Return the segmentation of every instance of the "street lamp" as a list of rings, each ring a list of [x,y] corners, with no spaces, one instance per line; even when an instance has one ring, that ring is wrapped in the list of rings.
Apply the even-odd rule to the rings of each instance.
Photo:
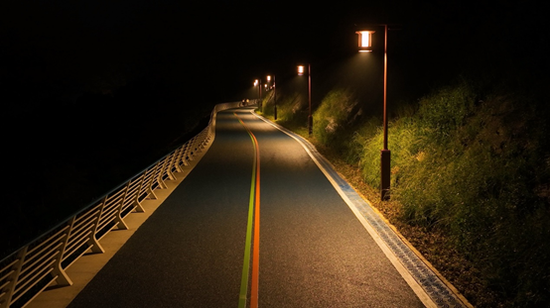
[[[261,95],[261,79],[256,79],[254,82],[254,86],[258,86],[258,104],[260,109],[262,108]]]
[[[276,79],[274,74],[273,76],[273,83],[272,87],[274,92],[274,119],[277,120],[277,108],[276,91]],[[271,82],[271,77],[270,74],[267,78],[268,82]]]
[[[311,93],[311,67],[309,63],[307,68],[308,78],[308,103],[309,107],[308,122],[308,130],[310,137],[312,133],[312,126],[313,122],[312,118],[312,114]],[[297,71],[299,76],[303,76],[303,75],[305,71],[305,66],[301,65],[297,66]]]
[[[364,30],[362,31],[357,31],[359,41],[358,39],[359,52],[372,52],[372,34],[376,33],[375,32],[375,31]]]
[[[388,147],[388,134],[387,127],[388,129],[387,112],[387,40],[388,26],[387,24],[383,24],[385,31],[384,56],[384,87],[383,102],[384,106],[383,111],[383,148],[381,151],[381,200],[389,200],[390,179],[391,173],[390,171],[391,153]],[[359,52],[372,52],[372,35],[375,31],[366,30],[356,32],[359,36]]]

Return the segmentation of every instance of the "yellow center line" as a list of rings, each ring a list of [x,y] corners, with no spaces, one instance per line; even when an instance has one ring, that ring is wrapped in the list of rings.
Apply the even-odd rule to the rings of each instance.
[[[259,267],[259,249],[260,227],[260,156],[259,145],[255,136],[238,115],[235,112],[234,114],[247,131],[253,143],[255,152],[252,176],[247,231],[243,267],[239,300],[239,308],[244,308],[246,305],[250,259],[252,224],[252,217],[254,217],[254,229],[252,250],[253,248],[252,258],[251,293],[250,308],[258,308]]]

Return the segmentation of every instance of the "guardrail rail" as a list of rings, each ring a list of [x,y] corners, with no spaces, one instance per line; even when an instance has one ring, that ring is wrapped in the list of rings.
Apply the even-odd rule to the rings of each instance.
[[[132,213],[137,213],[146,211],[141,204],[144,199],[156,199],[155,190],[167,188],[165,181],[176,179],[176,173],[181,172],[183,166],[187,166],[199,152],[203,150],[214,137],[215,133],[215,120],[217,112],[240,106],[241,102],[217,104],[212,112],[208,126],[197,135],[158,161],[116,188],[101,198],[70,217],[62,223],[58,225],[0,261],[0,308],[7,308],[24,307],[55,281],[58,286],[69,286],[73,283],[65,271],[83,255],[87,252],[98,253],[105,252],[99,241],[113,229],[129,229],[123,219]]]

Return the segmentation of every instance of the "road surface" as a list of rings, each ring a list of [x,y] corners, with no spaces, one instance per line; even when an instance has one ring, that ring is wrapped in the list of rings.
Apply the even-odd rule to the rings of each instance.
[[[250,108],[228,110],[218,113],[215,140],[198,165],[73,301],[69,307],[353,307],[424,307],[423,303],[317,165],[299,142],[252,114]]]

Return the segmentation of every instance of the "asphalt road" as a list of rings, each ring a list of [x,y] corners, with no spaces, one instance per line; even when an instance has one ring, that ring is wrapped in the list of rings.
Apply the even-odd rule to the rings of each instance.
[[[245,281],[246,307],[251,305],[250,296],[254,294],[253,277],[258,276],[257,294],[260,307],[424,307],[421,302],[303,148],[298,142],[251,114],[248,109],[220,111],[217,118],[216,136],[213,144],[197,166],[165,202],[141,227],[74,300],[69,307],[240,307],[241,284]],[[250,226],[259,227],[259,246],[251,242],[251,262],[244,265],[249,211],[253,204],[260,222]],[[255,185],[260,187],[259,203],[254,197]],[[259,149],[259,167],[255,168],[256,149]],[[243,269],[248,266],[249,272],[243,281]],[[252,252],[259,247],[259,260]],[[254,271],[253,262],[258,263],[259,271]]]

